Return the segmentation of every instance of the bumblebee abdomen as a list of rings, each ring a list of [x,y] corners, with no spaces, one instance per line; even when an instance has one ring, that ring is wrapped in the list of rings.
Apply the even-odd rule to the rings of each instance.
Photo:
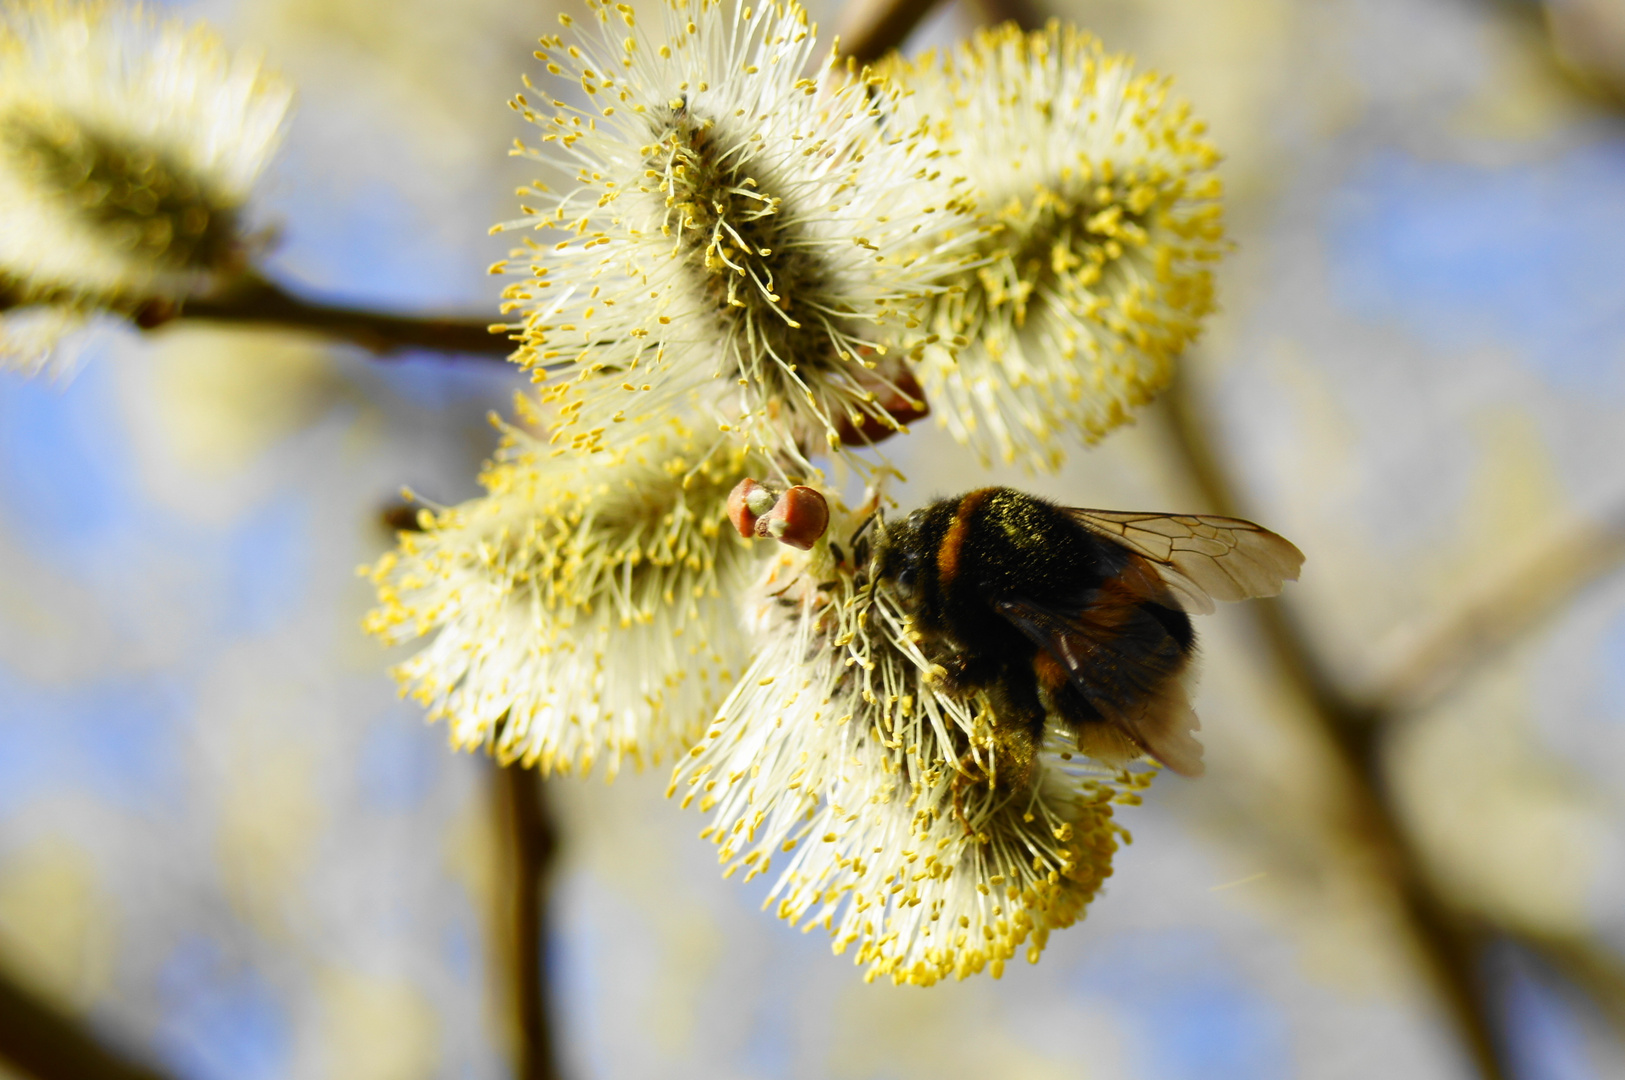
[[[1147,611],[1177,645],[1181,652],[1188,655],[1195,651],[1195,630],[1189,615],[1185,611],[1158,604],[1146,603]]]

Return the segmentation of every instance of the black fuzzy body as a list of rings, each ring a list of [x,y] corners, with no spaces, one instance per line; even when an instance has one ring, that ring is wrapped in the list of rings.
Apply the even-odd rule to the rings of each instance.
[[[1009,488],[988,488],[932,503],[885,530],[877,575],[891,586],[921,635],[926,655],[945,670],[948,690],[985,692],[992,706],[998,735],[1026,772],[1042,742],[1046,719],[1053,717],[1084,742],[1091,729],[1110,724],[1134,740],[1133,718],[1154,705],[1186,667],[1196,647],[1190,617],[1175,604],[1148,563],[1119,544],[1084,527],[1066,509]]]

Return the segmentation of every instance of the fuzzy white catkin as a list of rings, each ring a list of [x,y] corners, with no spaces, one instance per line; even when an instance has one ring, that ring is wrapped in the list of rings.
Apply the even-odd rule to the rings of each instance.
[[[515,98],[514,107],[542,130],[540,145],[526,151],[544,170],[544,179],[521,191],[526,216],[499,227],[525,233],[523,244],[495,268],[525,276],[504,294],[523,340],[516,359],[547,377],[575,441],[588,447],[610,426],[697,404],[734,436],[808,474],[811,453],[842,452],[853,431],[896,431],[912,379],[902,377],[902,356],[929,336],[920,316],[970,237],[946,238],[958,216],[952,198],[920,183],[938,172],[922,133],[882,122],[891,89],[884,81],[850,74],[831,57],[810,77],[815,29],[794,2],[751,6],[669,0],[648,20],[593,0],[596,26],[542,39],[548,79]]]
[[[930,126],[949,175],[964,177],[977,231],[976,264],[934,299],[929,323],[942,340],[961,337],[966,344],[952,351],[940,344],[927,347],[917,370],[934,413],[952,434],[984,457],[1038,471],[1058,467],[1070,442],[1095,442],[1168,385],[1175,359],[1194,338],[1213,306],[1212,265],[1226,252],[1216,165],[1219,158],[1202,125],[1156,73],[1136,72],[1129,57],[1107,53],[1093,36],[1054,22],[1044,29],[1026,33],[1011,25],[978,32],[958,47],[887,65],[887,73],[905,90],[897,104],[902,125],[944,117]]]
[[[673,420],[594,453],[558,452],[520,429],[509,429],[497,459],[482,477],[486,496],[423,518],[424,531],[403,533],[399,549],[370,569],[381,603],[367,619],[368,630],[391,644],[426,636],[432,639],[394,671],[405,690],[428,707],[431,719],[446,719],[455,746],[492,748],[500,758],[536,765],[548,772],[589,772],[600,762],[611,777],[622,764],[666,760],[691,746],[745,661],[734,605],[759,553],[731,531],[725,517],[728,492],[747,471],[748,455]]]
[[[0,10],[0,286],[8,309],[53,308],[76,317],[57,316],[58,330],[74,326],[77,313],[192,295],[244,263],[243,215],[254,186],[279,141],[292,93],[251,55],[230,52],[208,29],[161,18],[138,6],[69,0],[19,0]],[[6,352],[14,365],[41,368],[53,335],[41,335],[39,322],[5,329]]]

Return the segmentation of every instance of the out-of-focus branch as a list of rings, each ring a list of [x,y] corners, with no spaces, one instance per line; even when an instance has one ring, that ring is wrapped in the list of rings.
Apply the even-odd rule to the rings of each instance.
[[[1447,693],[1452,687],[1569,604],[1584,588],[1625,565],[1625,512],[1616,511],[1605,522],[1579,525],[1503,575],[1443,621],[1419,633],[1399,652],[1408,659],[1382,683],[1373,697],[1377,711],[1387,715],[1418,711]]]
[[[1573,984],[1581,989],[1600,1008],[1617,1030],[1625,1031],[1625,962],[1598,943],[1581,937],[1560,935],[1543,935],[1513,932],[1511,936],[1520,944],[1536,953]]]
[[[1483,0],[1496,11],[1499,20],[1520,30],[1527,41],[1539,43],[1539,48],[1531,50],[1576,96],[1616,112],[1625,110],[1625,16],[1615,0],[1544,0],[1532,3],[1527,0]]]
[[[1625,109],[1625,15],[1616,0],[1548,0],[1542,6],[1551,53],[1560,69],[1568,75],[1583,92],[1616,111]]]
[[[164,1074],[147,1065],[127,1059],[104,1045],[79,1021],[59,1011],[0,972],[0,1059],[37,1080],[169,1080]]]
[[[1256,605],[1261,626],[1286,675],[1299,691],[1335,715],[1336,723],[1357,745],[1370,738],[1369,729],[1399,716],[1420,711],[1447,694],[1465,678],[1565,608],[1585,588],[1625,566],[1625,509],[1622,505],[1599,522],[1584,523],[1559,536],[1495,580],[1451,614],[1413,633],[1410,640],[1393,650],[1407,658],[1371,691],[1356,698],[1341,687],[1305,644],[1307,637],[1284,604],[1273,601]],[[1176,433],[1200,489],[1220,513],[1240,513],[1211,453],[1188,448],[1186,434]],[[1186,412],[1192,408],[1186,388],[1176,385],[1167,398],[1170,412]],[[1175,427],[1184,431],[1192,420],[1175,417]]]
[[[1413,941],[1484,1080],[1506,1080],[1508,1073],[1501,1060],[1505,1051],[1482,972],[1482,954],[1488,931],[1473,918],[1452,908],[1435,890],[1422,857],[1385,795],[1377,742],[1382,729],[1378,712],[1346,698],[1309,647],[1305,637],[1279,599],[1248,605],[1258,614],[1265,640],[1288,682],[1297,690],[1341,763],[1364,839],[1386,872],[1405,912]],[[1208,425],[1186,377],[1181,375],[1167,393],[1162,414],[1194,480],[1214,512],[1235,515],[1243,512],[1208,436]]]
[[[937,0],[850,0],[842,9],[836,27],[841,54],[853,57],[861,63],[873,62],[900,45],[917,24],[936,6]]]
[[[188,300],[180,307],[159,301],[146,304],[134,317],[143,330],[196,321],[288,328],[313,332],[361,346],[380,356],[410,348],[501,360],[514,349],[506,334],[489,332],[489,322],[449,318],[421,318],[325,304],[295,296],[271,281],[250,275],[220,296]]]
[[[561,1075],[556,1062],[556,1046],[552,1032],[545,963],[547,880],[557,839],[545,806],[540,778],[536,770],[515,763],[496,769],[497,805],[508,846],[510,897],[507,914],[510,920],[505,946],[509,984],[508,992],[514,1015],[517,1038],[515,1080],[557,1080]]]
[[[977,6],[981,13],[982,21],[989,24],[1013,22],[1025,30],[1039,29],[1046,20],[1045,14],[1033,0],[977,0]]]
[[[911,32],[937,6],[938,0],[850,0],[842,9],[836,28],[842,54],[854,57],[861,63],[873,62],[892,50],[900,47]],[[1044,17],[1032,0],[974,0],[982,21],[988,23],[1015,22],[1026,30],[1041,26]]]

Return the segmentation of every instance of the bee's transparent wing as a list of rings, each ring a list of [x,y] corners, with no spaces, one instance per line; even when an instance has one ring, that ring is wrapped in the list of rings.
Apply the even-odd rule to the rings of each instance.
[[[1074,613],[1054,610],[1022,597],[1001,597],[991,602],[994,609],[1057,662],[1098,719],[1070,715],[1063,699],[1060,710],[1079,736],[1079,748],[1087,751],[1093,729],[1103,719],[1141,750],[1182,776],[1195,777],[1203,775],[1203,744],[1193,735],[1201,726],[1190,704],[1186,675],[1190,672],[1188,653],[1174,658],[1147,647],[1137,634],[1121,637],[1092,619],[1089,610]]]
[[[1236,601],[1279,594],[1285,580],[1296,580],[1305,557],[1293,544],[1273,532],[1245,520],[1206,515],[1172,515],[1071,508],[1067,512],[1088,530],[1113,541],[1153,563],[1165,584],[1185,612],[1205,614],[1215,611],[1214,601]]]

